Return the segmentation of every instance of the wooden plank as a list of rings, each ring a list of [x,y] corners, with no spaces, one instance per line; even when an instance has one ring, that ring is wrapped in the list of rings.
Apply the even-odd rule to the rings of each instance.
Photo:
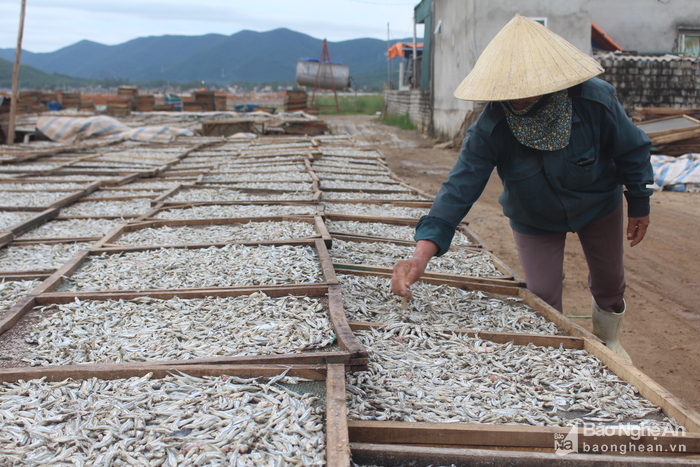
[[[33,295],[28,295],[21,299],[7,310],[0,318],[0,334],[1,334],[12,328],[21,317],[34,307],[35,303]]]
[[[326,248],[332,248],[332,237],[327,229],[325,224],[321,216],[314,216],[314,221],[316,230],[320,235],[326,246]]]
[[[595,341],[599,341],[597,337],[587,330],[566,317],[565,315],[554,308],[532,292],[524,287],[517,290],[517,296],[522,299],[524,303],[537,310],[539,314],[549,321],[555,323],[565,334],[576,337],[581,337]]]
[[[367,351],[354,334],[346,318],[342,302],[342,291],[340,285],[334,285],[328,287],[329,314],[335,330],[339,347],[344,350],[353,354],[355,358],[364,358],[368,357]]]
[[[183,184],[177,184],[177,185],[164,192],[163,194],[151,201],[151,206],[155,206],[164,202],[168,198],[179,192],[183,188]]]
[[[14,238],[14,236],[13,232],[9,231],[4,231],[0,232],[0,248],[1,248],[10,243],[11,243]]]
[[[163,378],[173,373],[184,372],[193,377],[230,375],[244,378],[267,377],[278,376],[286,371],[288,376],[295,376],[320,381],[325,380],[326,372],[326,365],[193,365],[183,366],[179,364],[169,365],[155,365],[147,363],[143,363],[139,366],[117,364],[53,366],[0,369],[0,382],[15,382],[19,380],[25,380],[44,378],[51,382],[62,381],[69,378],[78,379],[98,378],[109,380],[143,376],[150,373],[156,378]]]
[[[24,233],[54,218],[59,214],[60,210],[59,208],[50,208],[43,211],[37,215],[27,220],[15,225],[11,227],[10,231],[16,236],[19,236]]]
[[[385,444],[414,445],[430,445],[470,447],[491,447],[527,449],[537,448],[554,450],[555,435],[564,437],[574,430],[578,435],[579,442],[586,441],[590,445],[607,446],[624,444],[625,446],[660,445],[671,451],[671,446],[684,445],[687,454],[700,454],[700,434],[686,433],[655,435],[647,431],[640,431],[625,433],[625,429],[609,427],[603,432],[590,433],[584,428],[532,426],[528,425],[502,425],[467,423],[444,423],[373,421],[351,421],[347,422],[351,442]]]
[[[350,457],[349,438],[347,422],[347,413],[345,383],[345,366],[341,364],[332,364],[327,366],[326,388],[326,467],[348,467],[350,464]]]
[[[326,247],[324,240],[320,239],[316,239],[314,242],[315,247],[320,263],[326,283],[334,285],[338,285],[338,281],[335,272],[334,266],[331,258]]]
[[[33,290],[34,294],[39,295],[46,292],[50,292],[55,290],[64,282],[65,278],[78,269],[91,252],[88,249],[79,251],[59,269],[57,270],[38,287]]]
[[[496,343],[502,344],[512,342],[516,345],[524,345],[533,344],[537,346],[560,348],[561,347],[571,349],[584,349],[584,339],[579,337],[537,334],[489,331],[462,329],[451,329],[447,331],[457,334],[465,334],[469,337],[476,337]],[[348,324],[353,331],[366,330],[385,326],[385,323],[348,322]]]
[[[490,467],[504,465],[515,467],[601,467],[615,466],[620,467],[656,467],[697,465],[697,459],[693,459],[663,456],[645,457],[637,456],[633,458],[601,454],[568,454],[564,456],[549,452],[533,452],[480,449],[467,449],[440,447],[406,446],[382,444],[373,444],[369,443],[350,443],[353,462],[360,465],[428,467],[438,465],[449,465],[453,467]]]

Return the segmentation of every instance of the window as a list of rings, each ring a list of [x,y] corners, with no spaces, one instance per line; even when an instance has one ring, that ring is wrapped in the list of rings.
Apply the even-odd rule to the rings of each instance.
[[[529,19],[533,20],[540,23],[541,24],[546,27],[547,27],[547,18],[545,17],[529,17]]]
[[[689,55],[700,56],[700,26],[678,26],[678,52]]]

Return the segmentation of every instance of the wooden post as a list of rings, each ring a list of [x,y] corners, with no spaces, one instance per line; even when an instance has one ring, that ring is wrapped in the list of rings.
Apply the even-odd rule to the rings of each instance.
[[[8,131],[6,143],[10,145],[14,143],[15,135],[15,118],[17,107],[19,93],[18,88],[20,61],[22,46],[22,42],[24,22],[26,7],[26,0],[22,0],[21,4],[20,21],[18,35],[12,79],[12,93]]]

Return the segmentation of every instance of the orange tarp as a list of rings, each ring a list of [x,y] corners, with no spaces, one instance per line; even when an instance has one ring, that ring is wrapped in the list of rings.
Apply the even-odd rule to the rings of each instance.
[[[389,59],[397,57],[406,58],[405,52],[412,52],[413,48],[413,44],[407,43],[397,43],[388,49]],[[423,46],[423,44],[417,44],[417,49],[421,49]]]

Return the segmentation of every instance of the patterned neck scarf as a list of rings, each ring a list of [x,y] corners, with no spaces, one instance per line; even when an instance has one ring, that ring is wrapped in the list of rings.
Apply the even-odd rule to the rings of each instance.
[[[555,151],[567,146],[570,138],[572,119],[572,103],[567,90],[563,90],[540,98],[524,109],[519,111],[514,109],[508,101],[501,103],[506,115],[507,122],[513,134],[521,144],[538,150]]]

